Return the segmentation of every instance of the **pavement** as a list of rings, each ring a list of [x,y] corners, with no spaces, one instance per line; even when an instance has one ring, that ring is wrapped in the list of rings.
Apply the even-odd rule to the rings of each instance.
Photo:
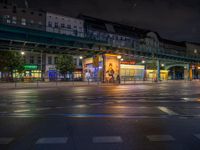
[[[60,81],[56,82],[57,81],[47,82],[43,82],[37,81],[39,82],[34,81],[36,82],[0,82],[0,89],[12,89],[29,88],[51,88],[64,87],[68,86],[72,87],[77,86],[103,86],[114,85],[118,85],[118,83],[108,83],[94,82],[85,82],[81,81],[69,82],[64,82]],[[123,81],[125,80],[121,81],[121,85],[127,85],[132,84],[130,85],[145,84],[153,84],[170,83],[175,83],[192,82],[200,82],[200,80],[187,81],[185,80],[165,80],[158,82],[154,82],[151,80],[143,81],[139,80],[131,81]]]
[[[200,86],[200,82],[179,82],[169,83],[165,82],[160,84],[141,84],[97,86],[62,86],[54,88],[35,88],[1,89],[0,94],[0,150],[95,150],[173,150],[199,150],[200,144],[200,94],[199,90]]]

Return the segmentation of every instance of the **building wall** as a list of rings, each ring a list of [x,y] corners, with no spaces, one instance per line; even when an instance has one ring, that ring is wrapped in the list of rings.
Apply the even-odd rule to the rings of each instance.
[[[45,30],[46,22],[46,15],[45,13],[46,12],[33,10],[29,8],[19,8],[13,5],[7,5],[0,3],[0,22],[2,23],[11,25],[26,28],[28,28],[40,30]]]
[[[51,32],[63,34],[68,35],[76,36],[80,37],[84,37],[84,21],[79,19],[74,18],[60,15],[52,13],[47,12],[46,17],[46,27],[47,25],[46,31]]]
[[[189,55],[195,57],[200,57],[200,44],[198,44],[186,43],[187,51],[187,55]]]

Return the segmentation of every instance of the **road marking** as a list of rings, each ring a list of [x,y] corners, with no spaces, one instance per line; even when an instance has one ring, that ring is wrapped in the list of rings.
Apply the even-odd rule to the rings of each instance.
[[[89,107],[85,104],[82,104],[73,106],[75,108],[82,108]]]
[[[91,103],[93,104],[88,104],[92,106],[101,105],[101,103]]]
[[[167,113],[167,114],[172,116],[173,115],[179,115],[177,113],[171,110],[166,107],[158,106],[160,107],[156,107],[163,112]]]
[[[93,143],[122,143],[123,141],[121,137],[119,136],[101,136],[99,137],[93,137]]]
[[[23,109],[21,110],[16,110],[14,111],[15,113],[26,112],[30,111],[30,109]]]
[[[194,134],[194,136],[200,140],[200,134]]]
[[[39,111],[42,110],[48,110],[52,108],[49,107],[46,107],[42,108],[36,108],[35,110]]]
[[[171,135],[149,135],[146,137],[150,140],[148,141],[157,142],[164,142],[167,141],[165,142],[170,141],[175,141],[175,137],[174,139]]]
[[[14,138],[7,137],[4,137],[0,138],[0,145],[7,144],[11,143],[14,139]]]
[[[61,109],[66,107],[54,107],[57,109]]]
[[[36,144],[62,144],[67,143],[68,138],[66,137],[51,137],[47,138],[41,138],[37,140]]]

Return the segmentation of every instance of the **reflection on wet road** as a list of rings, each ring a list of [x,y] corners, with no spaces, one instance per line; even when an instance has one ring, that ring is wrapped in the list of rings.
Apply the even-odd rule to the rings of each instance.
[[[0,94],[0,149],[16,149],[25,150],[29,149],[33,150],[38,149],[54,149],[58,150],[67,149],[85,149],[89,150],[98,149],[152,150],[157,149],[182,150],[198,150],[200,143],[200,95],[199,91],[200,83],[183,83],[169,83],[159,84],[137,85],[103,86],[77,87],[32,89],[2,90]]]

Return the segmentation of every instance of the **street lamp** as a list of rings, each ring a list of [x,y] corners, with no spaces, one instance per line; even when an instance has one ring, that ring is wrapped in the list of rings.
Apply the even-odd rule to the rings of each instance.
[[[125,59],[121,58],[121,62],[122,61]]]
[[[83,59],[83,57],[81,56],[78,58]]]
[[[145,62],[145,60],[142,60],[143,65]]]
[[[163,67],[166,65],[162,64],[160,65]]]
[[[22,56],[26,54],[25,53],[24,51],[21,51],[21,54]]]
[[[120,55],[118,55],[117,58],[120,59],[123,57]]]

